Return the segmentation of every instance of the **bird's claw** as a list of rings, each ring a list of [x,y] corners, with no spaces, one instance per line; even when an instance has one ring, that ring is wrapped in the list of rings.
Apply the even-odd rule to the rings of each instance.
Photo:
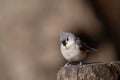
[[[81,60],[79,64],[81,67],[82,63]]]
[[[68,67],[71,66],[70,62],[67,62],[64,66],[64,67]]]

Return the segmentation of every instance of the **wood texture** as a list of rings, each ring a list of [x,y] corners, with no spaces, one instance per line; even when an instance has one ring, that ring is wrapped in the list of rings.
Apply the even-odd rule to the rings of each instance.
[[[79,66],[81,65],[76,65],[65,67],[61,67],[57,75],[57,80],[120,80],[120,62],[118,61],[116,62],[110,62],[98,63],[86,64]]]

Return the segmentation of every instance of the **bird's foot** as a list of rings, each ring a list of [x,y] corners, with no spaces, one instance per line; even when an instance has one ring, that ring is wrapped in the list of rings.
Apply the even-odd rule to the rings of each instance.
[[[64,66],[64,67],[68,67],[71,66],[70,62],[67,62]]]
[[[81,60],[79,64],[81,67],[82,63]]]

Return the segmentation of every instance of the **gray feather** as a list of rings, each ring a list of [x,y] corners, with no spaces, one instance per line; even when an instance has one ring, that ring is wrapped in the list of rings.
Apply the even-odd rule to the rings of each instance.
[[[61,32],[60,35],[60,41],[63,41],[67,39],[67,38],[75,40],[75,35],[71,33],[67,32]]]

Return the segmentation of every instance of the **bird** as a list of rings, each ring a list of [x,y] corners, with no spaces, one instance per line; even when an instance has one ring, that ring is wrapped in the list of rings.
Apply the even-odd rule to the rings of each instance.
[[[79,37],[75,36],[73,33],[67,32],[61,32],[60,35],[60,49],[62,54],[64,58],[68,61],[64,66],[68,66],[71,65],[70,62],[78,62],[79,60],[81,66],[82,64],[82,60],[84,60],[89,52],[90,53],[96,52],[94,51],[96,50],[88,46],[85,42],[81,41]]]

